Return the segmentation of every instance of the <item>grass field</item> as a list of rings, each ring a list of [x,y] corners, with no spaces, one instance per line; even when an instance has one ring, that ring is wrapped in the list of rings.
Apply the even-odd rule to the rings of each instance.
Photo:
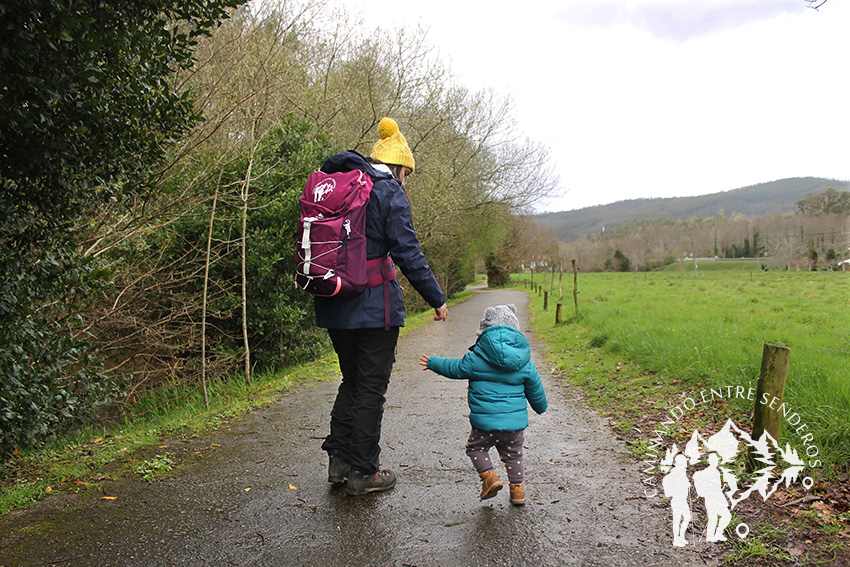
[[[812,272],[762,272],[753,261],[733,263],[701,262],[696,277],[692,264],[675,265],[659,273],[580,273],[578,277],[578,316],[573,303],[573,277],[565,273],[562,284],[565,325],[582,326],[588,344],[625,357],[668,381],[679,380],[681,388],[696,392],[713,387],[739,386],[756,387],[765,342],[789,347],[791,353],[784,401],[791,410],[798,413],[808,429],[798,432],[783,422],[782,441],[799,447],[801,435],[813,435],[806,443],[816,445],[825,465],[846,469],[850,460],[850,273]],[[552,289],[548,279],[543,288],[552,292],[549,320],[554,324],[554,304],[559,301],[558,281]],[[741,415],[752,409],[753,401],[731,400]],[[544,283],[541,274],[535,274],[536,283]],[[514,279],[530,279],[528,273]]]

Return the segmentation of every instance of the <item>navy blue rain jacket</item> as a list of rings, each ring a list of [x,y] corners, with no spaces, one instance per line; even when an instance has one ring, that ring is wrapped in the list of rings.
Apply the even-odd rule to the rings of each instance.
[[[434,308],[442,306],[446,299],[423,255],[413,226],[411,208],[400,182],[389,173],[375,169],[362,155],[354,151],[345,151],[332,156],[325,161],[321,168],[326,174],[360,169],[372,177],[373,183],[366,220],[367,254],[369,260],[389,255],[421,296]],[[360,294],[352,297],[315,297],[315,308],[318,327],[333,329],[383,328],[385,324],[385,305],[384,286],[389,285],[390,327],[404,327],[405,312],[401,287],[396,279],[388,283],[368,288]]]

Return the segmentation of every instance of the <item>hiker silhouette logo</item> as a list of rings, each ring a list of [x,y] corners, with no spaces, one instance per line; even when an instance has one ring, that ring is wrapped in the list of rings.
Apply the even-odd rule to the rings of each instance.
[[[317,203],[323,201],[334,191],[336,183],[332,177],[328,177],[313,188],[313,201]]]
[[[663,475],[661,486],[664,496],[669,499],[672,520],[673,546],[684,547],[689,543],[687,533],[693,519],[692,507],[701,499],[706,517],[705,538],[707,542],[726,541],[725,532],[732,520],[732,512],[738,504],[757,492],[765,502],[784,484],[786,489],[799,480],[806,464],[795,449],[786,443],[784,448],[766,431],[756,440],[729,419],[720,431],[706,438],[697,428],[682,450],[674,443],[658,462],[657,469]],[[743,520],[733,528],[739,539],[745,539],[751,530]],[[809,476],[799,481],[807,491],[814,482]]]

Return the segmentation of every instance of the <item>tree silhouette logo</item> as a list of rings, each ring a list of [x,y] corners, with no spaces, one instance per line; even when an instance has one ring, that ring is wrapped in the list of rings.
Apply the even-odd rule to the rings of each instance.
[[[664,476],[662,482],[664,494],[670,501],[673,524],[673,546],[683,547],[688,544],[687,534],[692,518],[691,502],[694,496],[703,499],[707,518],[706,542],[726,541],[725,531],[732,519],[731,511],[741,502],[757,492],[765,502],[783,484],[787,487],[796,482],[806,465],[797,452],[788,443],[783,450],[769,433],[765,432],[756,441],[729,418],[720,431],[706,438],[696,429],[682,451],[674,442],[658,465],[658,469]],[[734,527],[737,536],[743,540],[749,534],[749,526],[743,522]],[[742,480],[743,466],[748,458],[752,461],[752,476]],[[807,491],[814,482],[807,476],[800,482]]]

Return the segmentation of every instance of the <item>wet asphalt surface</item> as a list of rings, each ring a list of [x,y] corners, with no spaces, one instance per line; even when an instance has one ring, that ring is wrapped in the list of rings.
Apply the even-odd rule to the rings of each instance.
[[[479,480],[463,450],[469,429],[465,382],[446,379],[418,367],[419,354],[461,357],[472,343],[485,306],[515,302],[525,331],[527,294],[517,290],[484,290],[464,303],[451,308],[448,322],[432,322],[401,337],[384,413],[381,464],[398,472],[398,484],[392,491],[355,498],[327,482],[327,457],[321,450],[338,381],[323,382],[290,390],[278,401],[180,449],[189,456],[188,463],[171,477],[151,483],[132,478],[103,483],[102,490],[53,497],[0,519],[0,565],[11,566],[474,566],[500,565],[641,566],[710,565],[696,547],[681,549],[671,546],[670,510],[660,499],[644,499],[641,472],[603,419],[552,377],[531,332],[533,354],[547,391],[549,410],[539,417],[531,409],[525,447],[527,502],[524,507],[510,506],[503,465],[496,468],[506,486],[494,499],[478,501]]]

